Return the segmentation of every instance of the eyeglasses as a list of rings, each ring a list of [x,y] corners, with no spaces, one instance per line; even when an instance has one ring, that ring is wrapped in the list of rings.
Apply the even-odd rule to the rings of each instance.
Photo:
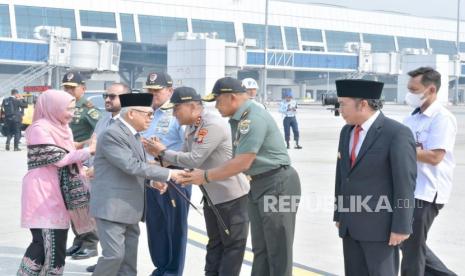
[[[103,99],[106,100],[104,99],[109,98],[110,100],[114,100],[118,95],[114,94],[103,93],[105,94],[102,94]]]
[[[145,117],[152,118],[154,113],[154,112],[149,111],[145,111],[136,109],[133,108],[132,110],[142,113],[143,113],[147,116]]]

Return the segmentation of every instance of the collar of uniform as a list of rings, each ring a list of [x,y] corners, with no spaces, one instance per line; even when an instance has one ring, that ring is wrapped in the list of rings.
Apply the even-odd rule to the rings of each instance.
[[[420,114],[422,114],[428,117],[432,117],[433,116],[438,112],[441,107],[441,105],[438,100],[435,100],[425,111]]]
[[[231,118],[233,120],[240,121],[243,114],[252,103],[252,101],[251,100],[247,100],[234,114]]]
[[[192,125],[195,127],[201,127],[203,125],[205,116],[206,116],[207,112],[205,109],[203,109],[200,115],[200,121],[198,125],[194,124]]]
[[[367,132],[378,117],[380,115],[380,111],[378,109],[372,116],[361,125],[362,129]]]
[[[135,128],[133,127],[125,120],[123,119],[125,118],[120,117],[119,119],[130,131],[133,135],[136,135],[138,133],[137,130],[133,129]]]
[[[189,126],[189,130],[186,132],[190,135],[191,135],[195,133],[202,127],[204,123],[204,119],[207,113],[208,112],[204,109],[201,113],[200,118],[201,119],[199,124],[198,125],[195,123]]]
[[[78,108],[84,105],[87,101],[84,97],[81,97],[80,99],[76,101],[76,107]]]

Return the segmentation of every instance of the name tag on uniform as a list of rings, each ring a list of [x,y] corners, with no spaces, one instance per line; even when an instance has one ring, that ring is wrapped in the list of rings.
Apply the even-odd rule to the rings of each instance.
[[[167,115],[166,117],[161,119],[158,123],[156,128],[156,132],[158,133],[167,134],[169,131],[170,118]]]

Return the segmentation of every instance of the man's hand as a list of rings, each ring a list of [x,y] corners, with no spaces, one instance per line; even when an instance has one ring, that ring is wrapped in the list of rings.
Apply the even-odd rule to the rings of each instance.
[[[149,138],[151,139],[142,138],[142,142],[145,149],[148,153],[154,156],[157,156],[162,152],[166,150],[166,146],[161,143],[158,138],[154,137]]]
[[[177,183],[180,183],[181,180],[186,177],[186,172],[182,170],[171,170],[171,176],[170,180],[172,180]]]
[[[179,183],[183,185],[193,184],[196,185],[202,185],[207,182],[204,175],[205,172],[202,170],[195,169],[195,170],[188,172],[184,172],[183,177],[177,181]]]
[[[84,167],[84,169],[85,175],[88,180],[90,180],[94,178],[94,167],[88,167],[90,168]]]
[[[389,243],[389,246],[397,246],[401,244],[404,241],[409,238],[410,235],[408,234],[402,234],[391,232]]]
[[[339,222],[335,222],[335,225],[338,229],[340,225],[340,223]]]
[[[160,195],[164,194],[167,190],[168,188],[168,184],[160,182],[151,181],[150,184],[151,187],[158,190],[160,193]]]
[[[82,149],[83,149],[84,145],[84,143],[82,142],[74,142],[75,147],[77,150]]]

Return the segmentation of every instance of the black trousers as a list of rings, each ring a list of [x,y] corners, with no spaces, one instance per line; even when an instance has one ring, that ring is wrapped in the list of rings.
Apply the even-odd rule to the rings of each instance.
[[[230,232],[229,236],[225,233],[223,228],[214,214],[210,206],[204,201],[204,215],[208,238],[206,261],[205,270],[205,275],[210,276],[238,276],[240,273],[247,241],[249,225],[248,210],[247,211],[248,201],[248,194],[237,199],[227,202],[215,205],[218,210],[220,215],[228,228]]]
[[[68,229],[30,229],[32,236],[32,242],[28,247],[21,262],[17,275],[26,275],[30,276],[41,275],[63,275],[66,255],[66,245]]]
[[[288,142],[290,141],[290,129],[292,128],[294,140],[297,144],[299,141],[299,133],[298,124],[295,116],[293,117],[285,117],[283,121],[283,125],[285,134],[285,141]]]
[[[6,145],[10,145],[10,141],[14,136],[14,148],[18,148],[21,136],[21,121],[19,120],[15,117],[11,118],[6,118],[5,121],[5,125],[7,129],[7,134]]]
[[[344,265],[345,269],[345,276],[397,276],[399,268],[399,250],[397,246],[389,246],[388,241],[376,242],[358,241],[351,238],[349,234],[343,238]]]
[[[71,222],[73,232],[75,236],[73,241],[73,245],[79,246],[80,250],[89,249],[97,249],[97,247],[99,240],[96,229],[94,231],[81,234],[77,234],[73,224]]]
[[[402,249],[403,257],[401,265],[401,275],[406,276],[414,276],[435,275],[439,276],[452,275],[457,275],[449,270],[441,261],[430,249],[426,244],[428,232],[435,218],[438,214],[443,205],[435,203],[416,199],[415,202],[416,203],[414,213],[413,232],[409,239],[403,242],[401,249]]]

